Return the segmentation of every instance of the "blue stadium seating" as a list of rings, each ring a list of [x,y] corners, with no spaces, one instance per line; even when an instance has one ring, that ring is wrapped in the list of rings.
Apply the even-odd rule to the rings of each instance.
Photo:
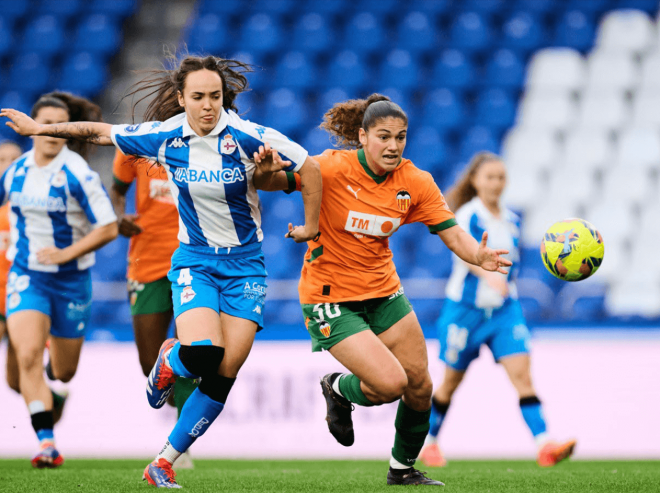
[[[248,52],[265,53],[271,53],[277,51],[280,47],[283,41],[283,34],[282,27],[279,20],[274,16],[262,13],[259,13],[252,16],[243,24],[241,33],[240,42],[241,49]]]
[[[242,0],[201,0],[198,4],[198,12],[201,14],[211,13],[222,16],[232,16],[238,14],[244,14],[246,10],[246,3]]]
[[[74,16],[79,15],[83,12],[84,8],[83,0],[42,0],[39,5],[39,13],[44,14],[53,15],[65,20],[69,19]]]
[[[453,23],[450,30],[451,46],[457,48],[468,51],[477,51],[486,49],[492,41],[493,36],[489,25],[486,19],[482,14],[472,11],[460,13],[456,18]]]
[[[441,52],[434,66],[431,84],[434,87],[448,87],[454,89],[469,89],[475,84],[475,69],[473,64],[469,57],[465,55],[462,51],[454,49],[448,49]]]
[[[293,39],[293,45],[300,50],[312,53],[317,53],[326,52],[332,49],[334,42],[334,31],[328,24],[325,17],[320,13],[314,11],[303,16],[296,24],[294,28]],[[328,4],[333,2],[324,2]]]
[[[357,11],[370,12],[377,12],[380,14],[394,14],[398,15],[403,9],[400,0],[358,0],[355,3],[355,7]]]
[[[12,24],[8,21],[0,17],[0,59],[12,52],[14,33],[13,29]]]
[[[13,22],[23,18],[27,14],[29,10],[32,6],[29,2],[24,1],[10,0],[0,0],[0,11],[2,16],[6,21]]]
[[[658,2],[655,0],[617,0],[616,4],[616,8],[621,9],[635,9],[644,11],[651,15],[655,15],[658,11]]]
[[[192,24],[188,30],[188,49],[194,53],[222,54],[226,54],[233,48],[233,36],[230,35],[228,24],[226,17],[213,13],[209,13],[200,17]]]
[[[599,15],[616,6],[616,0],[568,0],[564,6],[566,10],[579,10],[589,15],[592,19],[596,16]]]
[[[291,51],[284,55],[276,66],[275,75],[279,85],[296,90],[306,90],[312,88],[316,83],[318,70],[303,52],[299,51]]]
[[[367,72],[365,69],[365,61],[357,52],[349,50],[344,50],[336,55],[330,63],[327,75],[324,79],[327,86],[334,87],[341,87],[350,90],[361,89],[367,81]]]
[[[89,16],[80,23],[75,34],[74,44],[75,50],[91,52],[96,55],[109,56],[115,53],[121,45],[121,34],[117,23],[106,15],[95,14]]]
[[[300,6],[307,12],[317,12],[325,16],[334,17],[332,16],[342,15],[351,10],[354,2],[350,0],[334,0],[332,1],[323,1],[305,2]]]
[[[441,134],[434,126],[422,126],[413,131],[408,133],[408,140],[406,148],[404,152],[404,157],[408,158],[418,167],[430,172],[436,172],[442,170],[447,164],[449,151]]]
[[[500,149],[499,140],[489,126],[478,125],[469,129],[465,134],[460,145],[460,159],[464,162],[468,162],[471,157],[477,152],[484,151],[488,151],[498,154]]]
[[[476,109],[476,120],[479,124],[488,126],[500,131],[509,127],[513,124],[516,113],[516,102],[509,92],[499,88],[493,88],[480,93],[477,100]]]
[[[360,12],[352,17],[345,29],[343,38],[345,47],[352,50],[361,51],[365,53],[377,51],[382,52],[388,49],[389,39],[385,31],[383,24],[380,19],[370,12]]]
[[[46,57],[58,54],[63,47],[65,33],[62,25],[56,16],[49,15],[45,15],[36,18],[30,22],[25,29],[20,47],[24,53],[35,53]]]
[[[280,15],[292,13],[298,6],[296,0],[258,0],[249,3],[253,3],[253,12],[262,12],[274,15]]]
[[[415,9],[429,14],[435,16],[449,12],[451,9],[453,0],[416,0],[414,5]]]
[[[333,146],[329,135],[326,131],[314,126],[299,143],[308,151],[310,155],[319,155],[327,149],[331,149]]]
[[[502,30],[503,31],[502,46],[508,48],[525,53],[538,49],[545,43],[546,33],[545,27],[542,21],[537,16],[525,11],[516,11],[504,22]]]
[[[486,64],[485,81],[488,85],[516,89],[522,87],[524,81],[525,71],[525,67],[523,61],[518,57],[514,51],[506,49],[500,49],[493,53]]]
[[[8,89],[13,90],[20,91],[27,95],[31,98],[47,90],[50,81],[51,73],[49,60],[34,53],[27,53],[29,54],[20,55],[15,58],[10,70]]]
[[[570,10],[564,14],[556,26],[554,44],[557,46],[563,46],[573,48],[584,52],[593,47],[595,31],[595,26],[589,18],[584,12],[577,10]]]
[[[432,126],[444,130],[456,128],[462,125],[465,119],[465,109],[461,100],[456,97],[455,93],[448,89],[445,88],[432,91],[427,97],[425,102],[422,116],[423,120],[423,124]]]
[[[63,64],[61,72],[61,77],[58,88],[88,97],[95,97],[104,87],[107,81],[107,73],[105,65],[98,60],[93,54],[87,52],[83,52],[67,59]]]
[[[249,88],[255,91],[261,91],[270,86],[271,74],[266,73],[263,66],[264,64],[262,55],[258,55],[245,51],[241,51],[229,55],[230,59],[236,60],[252,66],[253,72],[249,72],[247,75],[249,86]]]
[[[411,96],[411,91],[405,88],[389,86],[391,87],[378,88],[374,91],[390,98],[390,100],[399,105],[406,113],[408,117],[410,126],[414,126],[416,124],[417,116],[417,105],[414,105]],[[396,82],[394,79],[390,82]],[[384,82],[388,82],[385,79]]]
[[[125,18],[135,13],[137,10],[139,4],[139,0],[114,0],[110,1],[104,0],[93,0],[90,10],[97,13],[118,17],[116,18]]]
[[[312,125],[317,125],[321,120],[326,111],[331,108],[334,104],[354,98],[356,95],[348,91],[346,87],[338,86],[340,87],[332,87],[318,96],[317,100],[316,111]]]
[[[500,12],[508,7],[508,0],[463,0],[461,3],[461,7],[467,10],[471,10],[476,11],[487,14],[491,14],[496,12]]]
[[[307,115],[305,105],[300,99],[298,95],[289,89],[278,89],[270,93],[266,103],[267,108],[264,117],[264,124],[277,129],[286,135],[293,138],[289,133],[301,129],[305,126]]]
[[[405,50],[416,51],[427,51],[437,47],[437,33],[434,24],[427,14],[415,11],[409,13],[398,26],[397,39],[397,47]]]
[[[420,78],[420,68],[417,60],[413,57],[409,51],[397,49],[389,53],[380,68],[380,82],[390,81],[398,87],[402,89],[412,89],[418,86]]]
[[[557,0],[518,0],[515,6],[516,9],[533,11],[540,13],[546,13],[553,10],[557,8]]]

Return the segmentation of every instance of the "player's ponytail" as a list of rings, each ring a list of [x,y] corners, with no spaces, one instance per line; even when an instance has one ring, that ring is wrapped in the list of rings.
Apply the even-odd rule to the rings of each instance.
[[[359,131],[362,127],[366,132],[383,118],[392,117],[402,119],[407,126],[408,120],[406,113],[386,96],[375,93],[364,99],[350,100],[336,104],[325,113],[320,127],[335,137],[335,143],[338,147],[350,149],[363,147],[359,141]]]
[[[60,108],[66,110],[69,115],[69,122],[87,121],[94,122],[102,122],[102,112],[100,107],[94,103],[84,98],[65,92],[59,92],[55,91],[41,96],[33,106],[31,112],[31,117],[35,118],[41,108],[48,107]],[[86,159],[90,151],[95,147],[90,143],[72,139],[67,139],[67,145],[69,149],[79,154]]]
[[[180,58],[173,54],[169,54],[166,58],[165,69],[141,71],[146,76],[130,88],[131,90],[124,97],[135,97],[138,93],[143,94],[139,99],[133,99],[131,113],[134,123],[136,107],[139,103],[153,97],[146,108],[143,121],[164,121],[178,114],[184,113],[185,109],[179,105],[178,92],[183,92],[188,74],[194,72],[205,69],[218,73],[222,80],[223,106],[226,110],[238,111],[235,102],[237,95],[247,90],[248,86],[248,80],[244,74],[252,71],[252,66],[239,61],[212,56],[204,56],[184,55]]]
[[[502,157],[490,152],[479,152],[473,156],[468,166],[459,179],[446,195],[447,202],[451,210],[455,211],[471,200],[477,195],[477,191],[473,184],[473,180],[476,173],[483,163],[494,161],[502,161]]]

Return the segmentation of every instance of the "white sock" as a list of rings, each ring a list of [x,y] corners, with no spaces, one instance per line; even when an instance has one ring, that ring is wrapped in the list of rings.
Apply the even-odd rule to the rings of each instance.
[[[425,445],[428,445],[437,443],[437,437],[431,436],[433,435],[428,434],[425,440]]]
[[[332,385],[332,389],[338,394],[343,397],[344,397],[340,390],[339,386],[339,382],[341,378],[345,375],[341,374],[334,380],[334,381]]]
[[[35,401],[32,401],[28,404],[28,408],[31,415],[37,414],[37,413],[46,411],[45,406],[45,405],[42,401],[38,400],[33,400]]]
[[[538,449],[540,450],[549,440],[549,437],[547,432],[543,432],[535,436],[534,439]]]
[[[390,460],[390,467],[394,469],[409,469],[413,466],[403,464],[398,461],[392,456]]]
[[[166,459],[172,465],[182,453],[176,450],[171,444],[168,439],[163,448],[157,456],[155,460],[157,461],[162,458]]]

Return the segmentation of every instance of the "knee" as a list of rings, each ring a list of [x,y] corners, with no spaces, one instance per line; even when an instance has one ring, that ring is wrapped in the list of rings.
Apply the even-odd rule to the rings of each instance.
[[[386,379],[375,389],[380,399],[384,403],[388,403],[393,402],[402,397],[408,386],[408,378],[403,371]]]
[[[205,345],[191,346],[181,345],[179,349],[179,358],[186,370],[197,377],[208,378],[213,378],[218,375],[219,368],[225,354],[225,348],[211,345]]]
[[[60,370],[53,368],[53,373],[56,379],[62,382],[66,383],[70,382],[75,375],[76,371],[76,368],[68,368]]]
[[[514,386],[517,390],[521,397],[535,394],[530,373],[526,371],[519,371],[511,374],[511,379]]]
[[[43,348],[39,349],[35,347],[27,347],[19,348],[15,348],[16,354],[16,360],[20,371],[32,371],[36,369],[41,369],[43,365],[42,358],[43,360]]]

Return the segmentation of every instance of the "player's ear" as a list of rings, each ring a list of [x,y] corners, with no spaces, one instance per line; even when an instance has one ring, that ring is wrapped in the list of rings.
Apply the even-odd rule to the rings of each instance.
[[[358,138],[359,136],[359,141],[363,148],[366,147],[367,141],[367,136],[366,131],[362,128],[360,128]]]
[[[181,91],[177,90],[177,98],[180,106],[184,108],[185,108],[185,105],[183,96]]]

